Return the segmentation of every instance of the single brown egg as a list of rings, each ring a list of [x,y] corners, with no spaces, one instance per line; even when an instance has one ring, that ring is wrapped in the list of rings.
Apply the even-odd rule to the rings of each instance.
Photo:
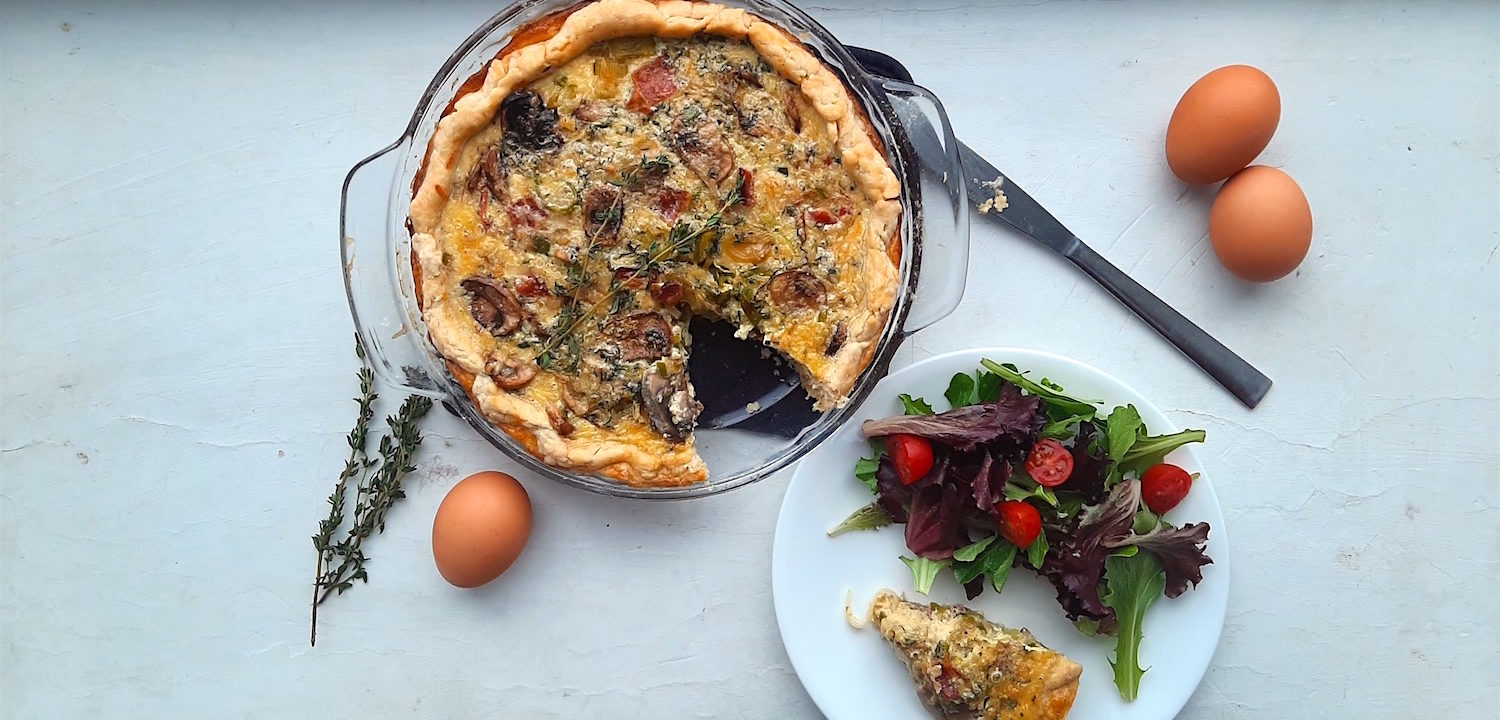
[[[437,569],[444,579],[456,586],[466,588],[478,587],[493,580],[511,566],[522,553],[531,531],[532,513],[529,497],[524,488],[511,476],[500,472],[488,471],[474,474],[462,480],[449,491],[436,512],[432,534],[432,550]]]
[[[1210,72],[1194,83],[1181,98],[1171,117],[1166,135],[1165,150],[1169,166],[1176,176],[1189,183],[1206,184],[1223,180],[1253,162],[1269,143],[1279,123],[1281,104],[1278,90],[1272,79],[1259,69],[1245,65],[1230,65]]]
[[[1242,279],[1258,282],[1270,282],[1291,273],[1305,257],[1309,249],[1313,232],[1311,211],[1305,195],[1295,180],[1281,170],[1265,166],[1251,166],[1234,175],[1223,185],[1213,203],[1210,214],[1210,236],[1215,253],[1225,268]]]

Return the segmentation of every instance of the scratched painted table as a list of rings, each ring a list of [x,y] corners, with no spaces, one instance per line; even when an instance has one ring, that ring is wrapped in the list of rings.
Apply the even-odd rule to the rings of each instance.
[[[666,504],[617,502],[524,477],[538,514],[527,555],[499,583],[472,593],[448,588],[432,569],[427,536],[435,507],[454,480],[477,469],[514,467],[453,418],[434,414],[416,473],[385,534],[370,543],[372,583],[325,605],[318,647],[307,647],[311,535],[341,461],[355,367],[335,248],[338,186],[349,165],[395,136],[434,69],[494,5],[275,3],[228,6],[57,3],[0,6],[0,226],[3,230],[3,351],[0,355],[0,717],[595,717],[808,717],[816,714],[780,648],[769,595],[770,535],[787,474],[713,500]],[[1047,3],[1032,5],[823,1],[809,9],[844,39],[893,52],[946,101],[957,129],[1110,258],[1267,371],[1278,383],[1259,411],[1246,412],[1089,282],[1049,255],[990,227],[975,225],[968,295],[957,313],[913,338],[899,362],[977,343],[1033,346],[1073,356],[1117,374],[1154,398],[1179,423],[1209,430],[1205,452],[1233,537],[1235,573],[1227,625],[1215,660],[1184,717],[1479,717],[1497,705],[1500,479],[1500,203],[1499,10],[1486,3],[1197,6]],[[1160,155],[1165,121],[1180,92],[1203,71],[1232,62],[1257,63],[1281,84],[1283,123],[1264,158],[1300,180],[1318,218],[1313,251],[1296,277],[1262,288],[1237,283],[1215,264],[1205,235],[1209,193],[1174,183]]]

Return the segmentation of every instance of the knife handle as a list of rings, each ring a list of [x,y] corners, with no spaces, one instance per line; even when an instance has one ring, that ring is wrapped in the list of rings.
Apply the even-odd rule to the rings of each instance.
[[[1150,292],[1085,244],[1081,241],[1073,243],[1064,256],[1090,276],[1244,404],[1247,408],[1254,408],[1270,389],[1273,381]]]

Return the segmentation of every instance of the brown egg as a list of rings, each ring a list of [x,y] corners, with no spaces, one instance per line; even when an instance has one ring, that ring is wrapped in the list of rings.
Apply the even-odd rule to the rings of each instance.
[[[512,565],[524,549],[531,529],[532,517],[530,500],[524,488],[512,477],[504,473],[489,471],[474,474],[461,481],[452,488],[439,506],[433,523],[432,546],[435,563],[440,574],[453,585],[466,588],[478,587],[496,578]]]
[[[1290,176],[1278,169],[1265,166],[1251,166],[1234,175],[1223,185],[1213,203],[1210,215],[1210,234],[1214,251],[1225,268],[1242,279],[1258,282],[1270,282],[1291,273],[1305,257],[1309,249],[1313,231],[1310,207],[1302,190]]]
[[[1206,184],[1223,180],[1251,163],[1266,147],[1278,126],[1281,108],[1279,93],[1272,79],[1259,69],[1244,65],[1231,65],[1212,71],[1195,82],[1181,98],[1171,117],[1167,131],[1165,147],[1168,163],[1176,177],[1190,183]]]

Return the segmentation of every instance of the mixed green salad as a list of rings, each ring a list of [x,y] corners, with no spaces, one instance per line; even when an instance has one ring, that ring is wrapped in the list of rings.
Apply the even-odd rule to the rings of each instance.
[[[1201,581],[1209,526],[1205,522],[1173,526],[1161,517],[1187,495],[1196,476],[1163,461],[1168,453],[1185,444],[1204,441],[1202,429],[1151,436],[1134,405],[1116,407],[1106,415],[1098,405],[1072,397],[1048,379],[1033,380],[1014,366],[983,360],[977,372],[954,374],[944,395],[951,409],[938,413],[924,398],[901,394],[904,415],[864,422],[862,430],[875,452],[855,463],[854,474],[876,498],[829,532],[830,536],[902,523],[910,555],[901,558],[911,569],[917,591],[926,594],[939,573],[951,573],[972,600],[989,585],[1000,593],[1013,567],[1021,567],[1043,576],[1055,587],[1059,604],[1082,633],[1115,636],[1114,680],[1124,699],[1135,700],[1144,671],[1138,664],[1144,614],[1159,596],[1176,597]]]

